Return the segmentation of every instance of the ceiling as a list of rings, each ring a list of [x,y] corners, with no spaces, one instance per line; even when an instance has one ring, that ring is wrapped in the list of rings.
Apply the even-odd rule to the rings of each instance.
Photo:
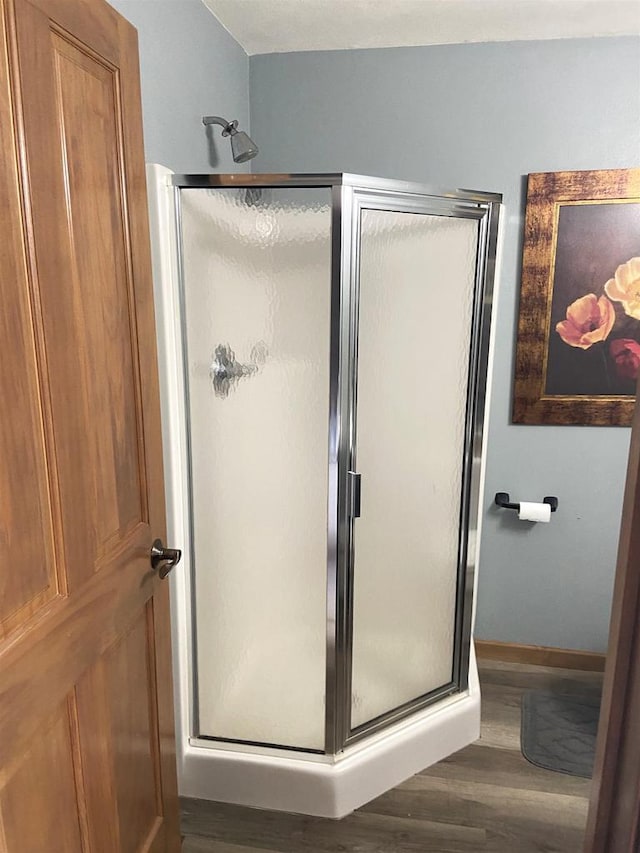
[[[640,34],[640,0],[202,0],[249,55],[266,53],[497,41],[568,38]]]

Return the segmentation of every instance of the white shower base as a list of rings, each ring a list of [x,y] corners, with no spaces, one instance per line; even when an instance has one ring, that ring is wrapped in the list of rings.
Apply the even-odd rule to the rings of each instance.
[[[335,757],[285,750],[215,743],[191,738],[193,661],[188,516],[185,465],[187,447],[184,418],[184,396],[180,340],[175,237],[170,179],[172,173],[162,166],[149,165],[147,171],[150,208],[162,404],[168,541],[181,543],[184,550],[183,564],[171,576],[173,649],[179,791],[184,796],[339,819],[400,782],[478,739],[480,731],[480,692],[475,655],[472,643],[468,690],[438,703],[348,748]]]
[[[472,646],[469,691],[457,695],[347,749],[337,756],[301,755],[285,751],[253,748],[248,752],[241,749],[212,747],[194,739],[183,747],[180,771],[180,793],[184,796],[332,818],[341,818],[418,772],[473,742],[480,735],[480,694],[475,657]]]

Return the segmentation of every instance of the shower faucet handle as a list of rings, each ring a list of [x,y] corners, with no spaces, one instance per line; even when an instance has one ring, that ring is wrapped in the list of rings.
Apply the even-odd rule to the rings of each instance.
[[[260,341],[253,346],[250,354],[251,362],[244,364],[239,362],[229,344],[219,344],[215,349],[212,362],[210,366],[210,376],[216,396],[226,398],[232,388],[242,377],[254,375],[265,364],[268,354],[268,350],[264,341]]]

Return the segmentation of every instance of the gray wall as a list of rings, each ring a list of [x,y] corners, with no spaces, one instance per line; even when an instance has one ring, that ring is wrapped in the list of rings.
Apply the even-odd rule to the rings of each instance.
[[[249,165],[240,166],[233,163],[228,140],[221,137],[221,128],[216,126],[213,147],[210,142],[211,128],[205,129],[200,120],[204,114],[221,115],[230,120],[236,117],[243,129],[248,130],[249,116],[249,61],[246,53],[199,0],[110,0],[112,6],[129,20],[138,30],[146,159],[184,173],[249,171]]]
[[[459,45],[416,48],[269,55],[251,58],[251,132],[261,150],[254,171],[346,171],[503,192],[506,222],[499,301],[478,600],[477,637],[504,641],[596,650],[605,649],[629,436],[624,428],[527,427],[509,425],[526,173],[532,172],[640,166],[640,40],[629,38]],[[515,499],[539,500],[546,494],[558,495],[561,508],[550,524],[527,525],[490,507],[495,491],[509,491]]]

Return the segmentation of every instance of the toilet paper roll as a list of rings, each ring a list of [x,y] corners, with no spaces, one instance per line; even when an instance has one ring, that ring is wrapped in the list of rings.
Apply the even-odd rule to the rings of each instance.
[[[528,502],[520,502],[520,507],[518,515],[519,519],[522,520],[537,522],[549,522],[551,515],[551,509],[550,505],[546,503]]]

